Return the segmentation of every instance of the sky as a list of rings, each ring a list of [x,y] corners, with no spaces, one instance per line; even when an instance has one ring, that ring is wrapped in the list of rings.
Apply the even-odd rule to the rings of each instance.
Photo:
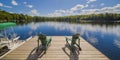
[[[0,9],[4,10],[11,13],[18,13],[27,14],[33,16],[47,16],[51,17],[60,16],[78,15],[85,14],[92,14],[107,13],[120,13],[120,0],[0,0]]]

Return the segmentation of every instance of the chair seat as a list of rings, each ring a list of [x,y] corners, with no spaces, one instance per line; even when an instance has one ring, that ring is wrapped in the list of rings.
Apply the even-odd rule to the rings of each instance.
[[[71,42],[73,41],[68,41],[69,44],[73,43]]]
[[[42,34],[40,34],[38,38],[38,46],[37,51],[37,53],[39,49],[42,50],[44,50],[46,54],[46,50],[47,50],[50,45],[52,39],[51,38],[50,36],[49,38]],[[41,43],[40,45],[39,43],[40,41]]]
[[[70,48],[73,52],[75,50],[73,49],[79,48],[79,50],[81,50],[80,45],[80,40],[79,36],[75,37],[77,36],[74,37],[74,36],[71,38],[65,37],[66,39],[66,43]],[[78,42],[77,43],[77,41],[78,41]]]

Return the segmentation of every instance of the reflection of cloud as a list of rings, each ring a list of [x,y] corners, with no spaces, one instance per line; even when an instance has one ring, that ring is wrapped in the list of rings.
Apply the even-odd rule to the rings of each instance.
[[[57,30],[61,30],[61,31],[65,30],[70,31],[70,32],[75,34],[76,33],[80,33],[81,35],[85,34],[87,38],[91,43],[96,44],[100,41],[96,40],[98,39],[92,36],[94,35],[90,36],[89,35],[87,32],[88,31],[93,33],[96,32],[98,32],[102,34],[100,36],[104,38],[104,34],[108,34],[118,36],[116,37],[120,37],[120,29],[119,25],[114,26],[110,26],[102,25],[103,26],[98,25],[84,24],[72,24],[66,23],[62,23],[58,22],[60,23],[56,22],[50,22],[46,23],[49,24],[47,25],[53,27]],[[115,40],[115,42],[114,43],[118,46],[120,47],[120,41],[119,40]]]
[[[79,27],[75,24],[62,23],[55,22],[46,23],[49,25],[47,26],[52,26],[53,27],[57,30],[62,30],[60,31],[65,30],[67,30],[73,32],[71,33],[76,33],[80,31],[77,29],[81,27]]]
[[[119,48],[120,48],[120,40],[114,40],[114,44]]]
[[[95,44],[99,43],[98,42],[97,38],[94,37],[89,35],[86,31],[85,34],[87,38],[87,41],[88,39],[91,43]]]
[[[91,38],[90,37],[89,41],[94,44],[97,44],[98,42],[97,38],[93,38],[95,37]]]
[[[35,30],[41,25],[38,23],[32,23],[28,26],[33,30]]]
[[[92,34],[97,33],[101,34],[102,35],[98,35],[103,38],[104,38],[106,34],[111,35],[115,35],[116,37],[120,37],[120,25],[112,26],[103,25],[99,25],[85,24],[74,24],[59,22],[43,22],[39,23],[32,23],[28,25],[27,26],[27,27],[31,28],[29,29],[33,31],[34,29],[34,31],[37,30],[38,28],[38,27],[45,30],[47,26],[48,27],[51,29],[52,27],[54,31],[55,29],[57,32],[62,31],[65,33],[66,32],[73,33],[71,34],[79,33],[83,36],[84,34],[87,38],[87,39],[91,41],[91,43],[98,43],[99,42],[94,35],[90,36],[87,32],[94,33]],[[26,25],[21,25],[23,26],[18,26],[19,29],[27,28],[26,27]],[[34,32],[29,32],[29,34],[32,34]],[[37,34],[39,31],[36,31],[36,35]]]
[[[28,34],[31,35],[32,35],[32,31],[29,31]]]
[[[119,25],[111,27],[112,26],[101,25],[103,26],[98,25],[84,24],[72,24],[66,23],[62,23],[58,22],[60,23],[56,22],[48,22],[47,25],[50,26],[54,27],[56,30],[62,30],[60,31],[65,30],[67,30],[73,33],[81,33],[82,36],[86,31],[95,32],[99,32],[104,35],[105,34],[113,34],[118,36],[119,38],[120,34],[120,29]]]

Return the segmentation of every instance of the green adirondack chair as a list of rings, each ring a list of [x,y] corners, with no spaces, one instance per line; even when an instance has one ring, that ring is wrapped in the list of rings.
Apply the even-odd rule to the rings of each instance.
[[[49,38],[45,37],[47,36],[43,34],[39,34],[38,37],[38,45],[37,52],[38,52],[40,48],[40,44],[42,47],[43,50],[44,48],[45,54],[47,50],[51,43],[51,39],[52,41],[51,37]],[[41,41],[41,44],[40,43]]]
[[[71,51],[74,51],[74,46],[76,45],[79,49],[80,50],[81,50],[80,45],[80,34],[76,34],[72,36],[72,39],[71,39],[67,37],[65,37],[66,39],[66,44],[68,44],[70,48]],[[77,42],[78,39],[78,44]]]

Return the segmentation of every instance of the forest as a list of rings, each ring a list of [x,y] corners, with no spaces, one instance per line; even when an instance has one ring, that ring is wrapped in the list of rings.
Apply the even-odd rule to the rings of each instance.
[[[97,14],[82,15],[67,16],[57,17],[48,17],[36,16],[32,16],[24,14],[11,13],[1,10],[0,11],[0,22],[9,22],[13,21],[11,22],[23,23],[32,22],[47,21],[57,21],[72,22],[120,22],[120,14],[115,13],[111,13]]]

